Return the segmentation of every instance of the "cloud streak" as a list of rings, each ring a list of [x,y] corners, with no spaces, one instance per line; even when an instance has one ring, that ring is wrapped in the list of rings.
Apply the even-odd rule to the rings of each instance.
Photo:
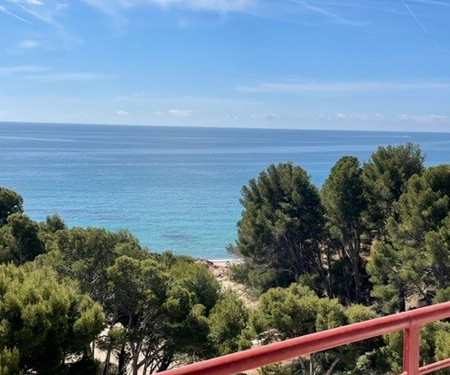
[[[242,12],[257,5],[257,0],[139,0],[135,1],[131,0],[84,0],[84,2],[99,9],[108,13],[112,13],[114,9],[129,8],[135,6],[146,5],[151,5],[158,6],[162,8],[177,8],[217,12],[223,13],[230,12]]]
[[[22,22],[29,24],[31,24],[31,22],[20,16],[14,13],[3,6],[0,6],[0,12],[12,17]]]
[[[336,13],[329,10],[322,6],[314,5],[306,1],[302,0],[289,0],[290,2],[301,6],[309,10],[317,13],[327,18],[328,18],[337,23],[352,26],[360,26],[365,24],[367,22],[349,20],[343,17]]]
[[[44,82],[53,82],[64,81],[83,82],[109,78],[111,78],[107,76],[99,73],[87,72],[54,71],[50,70],[48,67],[36,65],[18,65],[20,66],[0,67],[0,76],[7,77],[11,77],[17,79]]]
[[[27,80],[45,82],[71,81],[72,82],[84,82],[96,80],[106,78],[104,75],[96,73],[84,72],[49,72],[49,73],[29,75],[23,76],[23,79]]]
[[[43,66],[35,65],[20,65],[18,66],[0,67],[0,76],[11,76],[23,74],[36,73],[40,73],[45,72],[49,70],[49,68]]]
[[[33,49],[39,47],[40,43],[38,41],[34,40],[26,39],[28,40],[23,40],[18,43],[17,47],[21,49]]]
[[[193,110],[189,109],[171,109],[167,111],[170,115],[177,117],[188,117],[192,115],[193,114]]]
[[[266,82],[251,86],[241,86],[237,87],[237,91],[248,93],[282,93],[286,94],[307,93],[330,93],[353,92],[371,92],[421,90],[450,90],[450,82],[378,82],[362,81],[360,82],[328,82],[323,83],[311,82],[303,82],[299,83],[291,82]]]
[[[410,14],[414,19],[419,26],[423,29],[426,34],[430,34],[426,27],[424,25],[417,16],[408,5],[405,1],[406,0],[400,0],[400,1],[404,6]]]

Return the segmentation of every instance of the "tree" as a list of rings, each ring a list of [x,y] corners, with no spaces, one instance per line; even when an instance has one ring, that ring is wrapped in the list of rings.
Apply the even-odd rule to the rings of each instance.
[[[448,288],[450,264],[450,249],[449,244],[450,220],[450,165],[441,165],[434,167],[427,168],[421,176],[415,175],[409,181],[406,189],[396,205],[398,213],[398,218],[391,217],[387,226],[388,237],[384,240],[377,242],[373,248],[368,266],[368,270],[375,285],[373,295],[383,301],[391,301],[390,310],[396,305],[401,310],[406,309],[406,299],[413,295],[429,304],[436,288]]]
[[[307,174],[302,168],[288,163],[283,163],[276,165],[270,165],[266,171],[261,172],[257,180],[252,179],[247,186],[243,186],[241,202],[244,208],[241,219],[238,223],[238,236],[235,246],[229,246],[231,251],[243,257],[246,265],[260,273],[269,275],[262,288],[273,285],[288,285],[296,276],[308,273],[323,273],[322,262],[319,245],[324,223],[323,212],[318,191],[311,183]]]
[[[368,162],[364,163],[363,168],[363,176],[367,190],[367,194],[369,201],[369,207],[367,220],[370,224],[378,237],[382,237],[385,233],[385,226],[389,217],[395,213],[394,204],[405,190],[407,182],[411,176],[422,173],[424,169],[424,156],[419,146],[412,143],[408,143],[404,145],[392,146],[379,146],[376,152],[372,154]]]
[[[362,235],[365,229],[363,223],[363,215],[367,206],[367,202],[364,193],[364,183],[362,177],[362,171],[357,157],[347,156],[343,156],[331,169],[330,175],[326,180],[322,188],[321,193],[322,200],[325,210],[325,216],[327,220],[327,228],[331,237],[330,243],[337,244],[336,252],[340,259],[348,258],[351,267],[350,274],[352,274],[354,294],[347,290],[347,299],[352,300],[361,301],[361,270],[363,269],[361,256],[362,250]],[[332,256],[328,256],[330,267]],[[332,289],[333,282],[330,279],[330,285]],[[330,271],[330,278],[333,276]],[[349,296],[354,295],[354,298]]]
[[[23,212],[23,199],[19,194],[12,190],[6,188],[0,187],[0,226],[6,223],[8,216],[14,213],[18,213]]]
[[[37,223],[33,221],[27,216],[21,213],[15,213],[8,216],[8,223],[0,227],[0,262],[13,262],[19,265],[32,260],[37,256],[45,252],[44,244],[43,244],[39,236],[39,227]]]
[[[91,227],[87,228],[74,227],[69,229],[57,229],[46,241],[50,251],[38,260],[40,265],[49,266],[55,269],[61,276],[70,278],[78,281],[82,291],[104,306],[109,297],[108,286],[107,268],[113,265],[115,260],[122,255],[128,255],[140,259],[149,257],[148,251],[140,246],[138,240],[127,231],[110,232],[104,229]],[[46,224],[47,233],[52,230],[48,220]],[[60,228],[61,224],[57,224],[55,228]]]
[[[346,308],[335,299],[320,298],[310,289],[297,283],[293,283],[287,288],[271,288],[261,296],[259,305],[253,316],[252,321],[256,331],[264,341],[275,341],[288,339],[372,318],[376,316],[369,308],[361,305],[354,305]],[[286,366],[281,365],[265,368],[262,374],[299,374],[312,375],[318,373],[328,374],[335,373],[354,373],[359,359],[382,344],[381,339],[372,339],[359,343],[312,354],[309,358],[301,357]]]
[[[205,267],[187,259],[170,260],[170,268],[163,261],[165,257],[140,260],[121,255],[107,271],[108,275],[111,299],[108,304],[110,332],[115,336],[109,336],[108,340],[116,340],[115,346],[106,344],[110,351],[116,349],[119,357],[119,374],[125,373],[126,360],[120,359],[129,355],[133,374],[137,374],[142,368],[143,373],[153,373],[167,369],[177,358],[189,359],[204,358],[216,352],[208,339],[209,329],[208,316],[218,297],[218,283]],[[117,341],[117,327],[118,323],[122,328]],[[231,341],[235,340],[233,333],[227,338]],[[108,351],[106,367],[111,353]]]
[[[153,254],[141,247],[136,239],[127,231],[110,232],[99,228],[75,228],[67,229],[60,225],[56,225],[56,231],[46,223],[41,226],[48,236],[47,244],[50,250],[35,261],[39,267],[51,267],[57,271],[61,278],[70,278],[75,280],[80,289],[102,305],[106,315],[107,334],[97,339],[98,343],[106,352],[106,357],[103,375],[111,374],[111,360],[114,355],[118,361],[118,374],[122,375],[126,373],[127,365],[131,365],[134,375],[138,372],[152,373],[166,369],[176,360],[187,361],[210,356],[218,351],[214,342],[209,339],[209,325],[208,316],[220,297],[219,285],[213,274],[204,266],[196,263],[190,257],[177,257],[169,253]]]
[[[152,260],[148,259],[143,261],[125,256],[120,256],[107,271],[111,296],[107,309],[110,318],[109,325],[111,329],[118,323],[123,327],[123,350],[128,349],[131,353],[131,363],[133,370],[133,374],[137,374],[139,369],[147,363],[139,359],[145,351],[145,342],[147,337],[151,337],[150,343],[160,348],[162,337],[161,327],[164,326],[164,318],[162,306],[166,298],[167,286],[167,276],[161,268]],[[119,371],[124,371],[124,368],[119,368]],[[146,356],[145,359],[152,359]],[[106,363],[105,367],[110,364]],[[127,364],[122,362],[124,366]]]
[[[100,332],[103,325],[104,317],[101,307],[85,295],[80,294],[71,284],[59,282],[56,274],[49,269],[37,269],[32,266],[28,267],[17,267],[13,265],[2,265],[0,269],[0,351],[1,355],[0,370],[4,375],[12,375],[34,373],[45,374],[64,374],[69,367],[69,356],[76,356],[71,359],[88,355],[89,344]]]
[[[219,300],[213,308],[208,318],[209,327],[210,331],[209,336],[213,343],[218,349],[218,354],[222,355],[249,348],[252,343],[244,337],[249,334],[248,328],[249,314],[243,302],[233,290],[229,289],[224,292]]]

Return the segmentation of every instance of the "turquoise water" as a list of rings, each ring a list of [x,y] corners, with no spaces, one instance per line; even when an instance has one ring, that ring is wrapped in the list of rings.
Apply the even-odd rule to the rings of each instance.
[[[0,185],[15,189],[24,197],[26,211],[33,219],[42,220],[49,214],[59,213],[69,225],[100,226],[111,229],[128,228],[145,244],[155,251],[170,249],[177,253],[213,259],[230,257],[225,247],[236,239],[236,223],[240,217],[241,208],[239,202],[241,187],[271,163],[291,161],[304,167],[318,187],[327,176],[332,165],[343,155],[355,155],[365,162],[378,145],[401,144],[410,141],[420,144],[427,155],[426,164],[450,163],[450,133],[424,133],[282,130],[158,127],[38,124],[18,124],[0,123]]]

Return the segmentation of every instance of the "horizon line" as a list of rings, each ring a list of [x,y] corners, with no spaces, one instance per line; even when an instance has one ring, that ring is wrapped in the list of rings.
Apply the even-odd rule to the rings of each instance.
[[[271,130],[290,131],[294,130],[303,131],[326,131],[349,132],[361,132],[384,133],[391,133],[395,132],[400,133],[423,133],[446,134],[450,133],[450,129],[447,131],[412,130],[385,129],[383,130],[361,129],[348,129],[322,128],[316,128],[280,127],[271,127],[233,126],[189,125],[175,125],[167,124],[163,125],[141,124],[130,124],[104,123],[96,122],[92,123],[82,122],[79,123],[63,122],[25,121],[8,121],[0,120],[0,126],[4,124],[41,125],[60,125],[64,126],[68,125],[81,126],[99,126],[112,127],[116,126],[121,127],[148,127],[171,128],[181,128],[204,129],[231,129],[254,130]]]

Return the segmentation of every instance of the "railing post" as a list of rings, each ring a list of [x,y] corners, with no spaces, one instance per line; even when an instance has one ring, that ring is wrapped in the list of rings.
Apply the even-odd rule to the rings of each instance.
[[[419,375],[419,367],[420,345],[420,324],[411,323],[409,327],[404,330],[403,357],[403,373],[407,373],[407,375]]]

